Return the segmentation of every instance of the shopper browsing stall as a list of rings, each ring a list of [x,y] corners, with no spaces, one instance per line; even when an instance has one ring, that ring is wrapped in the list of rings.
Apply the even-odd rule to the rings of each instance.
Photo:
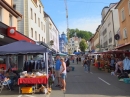
[[[66,76],[66,63],[64,62],[64,58],[61,58],[60,62],[61,61],[60,71],[61,79],[61,86],[62,90],[64,90],[65,92],[66,88],[66,84],[65,80]]]
[[[56,61],[55,68],[56,72],[55,70],[55,75],[57,79],[58,83],[56,86],[56,87],[60,87],[60,68],[61,64],[60,59],[60,55],[58,53],[56,56]]]

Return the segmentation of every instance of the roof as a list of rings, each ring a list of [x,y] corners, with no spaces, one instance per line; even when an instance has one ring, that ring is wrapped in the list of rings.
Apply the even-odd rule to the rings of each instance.
[[[0,0],[0,5],[8,11],[17,18],[20,17],[22,18],[22,15],[19,13],[12,7],[4,0]]]
[[[44,16],[47,17],[49,17],[56,28],[58,32],[59,32],[59,31],[55,24],[49,15],[45,12],[44,11]]]
[[[114,4],[116,4],[114,5],[110,8],[109,9],[106,14],[102,20],[104,20],[112,8],[118,3],[112,3],[109,5]]]
[[[120,0],[115,8],[117,9],[117,8],[123,0]]]
[[[91,41],[93,39],[94,35],[88,40]]]

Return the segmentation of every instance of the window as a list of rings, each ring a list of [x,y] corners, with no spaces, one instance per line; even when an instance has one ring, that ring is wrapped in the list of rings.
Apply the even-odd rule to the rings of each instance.
[[[42,43],[43,41],[43,36],[42,38]]]
[[[35,38],[37,41],[37,32],[35,30]]]
[[[9,15],[9,26],[12,26],[12,15]]]
[[[31,28],[31,37],[33,37],[33,28]]]
[[[128,4],[129,14],[130,16],[130,0],[128,2]]]
[[[30,9],[31,13],[31,19],[33,19],[33,12],[32,8]]]
[[[126,27],[123,31],[123,38],[126,39],[127,37],[127,31]]]
[[[41,21],[41,30],[43,30],[43,23]]]
[[[2,8],[0,6],[0,21],[2,21]]]
[[[39,35],[39,42],[40,40],[40,33]]]
[[[37,20],[36,17],[36,12],[35,14],[35,24]]]
[[[14,3],[13,7],[16,11],[16,5]]]
[[[44,26],[44,33],[45,31],[45,24]]]
[[[40,18],[38,18],[38,25],[40,28]]]
[[[44,41],[45,43],[45,39],[44,37]]]
[[[124,9],[125,8],[121,9],[121,16],[123,22],[125,19],[125,14]]]
[[[41,6],[39,4],[39,10],[41,14]]]
[[[111,30],[109,33],[109,38],[113,37],[112,36]]]

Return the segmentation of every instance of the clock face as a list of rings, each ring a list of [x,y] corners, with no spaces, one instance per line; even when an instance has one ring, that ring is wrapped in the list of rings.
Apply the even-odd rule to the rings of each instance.
[[[120,38],[119,34],[117,34],[114,36],[115,40],[119,40]]]

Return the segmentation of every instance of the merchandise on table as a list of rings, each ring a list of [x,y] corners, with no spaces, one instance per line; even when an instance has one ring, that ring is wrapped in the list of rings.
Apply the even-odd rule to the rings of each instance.
[[[20,73],[20,78],[34,78],[45,77],[46,75],[46,73],[45,72],[41,72],[40,74],[40,72],[28,73],[26,72],[28,71],[22,71],[24,72]]]

